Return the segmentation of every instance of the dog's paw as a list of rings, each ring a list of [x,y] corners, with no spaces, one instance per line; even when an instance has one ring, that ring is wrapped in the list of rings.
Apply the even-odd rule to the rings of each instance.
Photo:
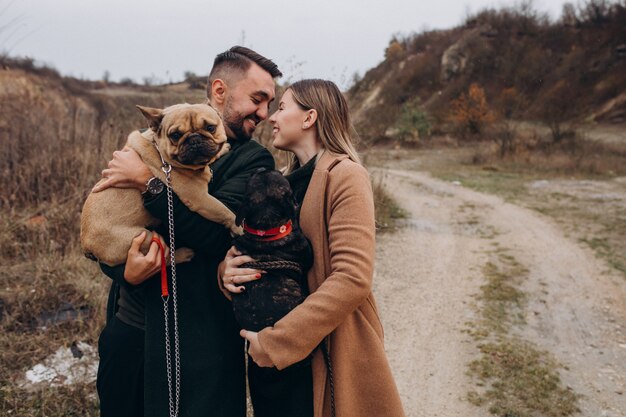
[[[193,250],[189,248],[184,247],[176,250],[175,255],[175,259],[176,263],[181,263],[188,262],[193,258],[195,254]]]
[[[243,227],[235,225],[234,222],[230,228],[231,236],[234,237],[239,236],[243,234]]]
[[[231,147],[231,146],[228,142],[224,143],[221,149],[216,156],[216,159],[218,159],[230,151]]]
[[[182,201],[184,205],[188,207],[191,211],[196,212],[198,211],[199,205],[195,204],[191,199],[186,199],[181,198]]]

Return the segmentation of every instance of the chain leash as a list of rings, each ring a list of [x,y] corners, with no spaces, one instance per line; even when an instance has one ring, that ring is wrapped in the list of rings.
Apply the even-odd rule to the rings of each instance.
[[[180,399],[180,360],[179,339],[178,316],[177,293],[177,286],[175,252],[174,215],[173,214],[173,193],[171,185],[171,165],[165,161],[154,139],[152,143],[160,157],[162,164],[162,171],[164,172],[166,180],[165,185],[167,193],[168,223],[168,227],[170,250],[170,262],[172,289],[171,295],[173,308],[174,358],[174,378],[172,372],[172,366],[171,341],[169,331],[169,309],[168,307],[170,295],[162,295],[164,315],[165,349],[166,357],[166,366],[168,385],[169,417],[177,417],[179,413]]]

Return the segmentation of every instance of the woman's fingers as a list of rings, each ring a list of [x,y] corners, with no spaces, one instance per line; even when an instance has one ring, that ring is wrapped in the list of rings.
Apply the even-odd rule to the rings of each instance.
[[[257,271],[253,270],[255,272],[246,273],[242,273],[241,270],[236,270],[236,272],[232,274],[226,273],[226,279],[229,284],[245,284],[246,282],[255,281],[258,279],[260,279],[263,273],[261,271]]]
[[[262,271],[256,269],[246,268],[229,268],[227,269],[226,270],[226,275],[229,276],[251,276],[262,273]]]
[[[231,284],[225,284],[224,286],[229,292],[234,293],[241,293],[245,291],[245,287],[243,286],[238,286]]]
[[[240,293],[245,291],[245,287],[241,285],[261,278],[265,271],[260,270],[253,268],[241,268],[241,265],[256,261],[251,257],[243,254],[233,246],[227,252],[224,262],[225,265],[222,277],[222,281],[225,289],[232,293]]]
[[[246,255],[243,255],[232,258],[228,263],[230,267],[238,267],[246,263],[252,262],[256,262],[255,261],[252,257]]]
[[[233,258],[236,256],[242,255],[241,254],[241,253],[235,246],[231,246],[231,248],[227,251],[226,256],[226,258]]]

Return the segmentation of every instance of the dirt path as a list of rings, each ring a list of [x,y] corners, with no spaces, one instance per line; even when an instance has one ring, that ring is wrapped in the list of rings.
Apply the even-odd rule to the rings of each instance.
[[[523,338],[548,351],[566,368],[559,372],[564,383],[582,396],[579,404],[582,416],[626,416],[626,279],[608,272],[605,264],[595,258],[592,252],[567,239],[550,220],[535,212],[507,203],[496,197],[480,193],[415,172],[397,170],[379,171],[375,174],[385,176],[387,187],[410,216],[407,227],[392,234],[382,234],[379,238],[374,290],[377,297],[386,332],[386,346],[408,416],[487,416],[488,410],[471,405],[465,398],[474,385],[466,374],[467,364],[479,355],[475,341],[463,331],[475,313],[475,297],[484,281],[481,270],[496,245],[505,249],[531,272],[522,289],[528,296],[526,324],[517,330]]]

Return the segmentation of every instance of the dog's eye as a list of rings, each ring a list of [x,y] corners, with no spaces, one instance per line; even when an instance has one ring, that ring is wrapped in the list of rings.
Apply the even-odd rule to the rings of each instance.
[[[178,131],[175,131],[169,134],[169,138],[174,141],[176,141],[180,140],[183,135],[182,133]]]
[[[205,128],[209,133],[214,134],[216,130],[216,126],[217,125],[207,124]]]

